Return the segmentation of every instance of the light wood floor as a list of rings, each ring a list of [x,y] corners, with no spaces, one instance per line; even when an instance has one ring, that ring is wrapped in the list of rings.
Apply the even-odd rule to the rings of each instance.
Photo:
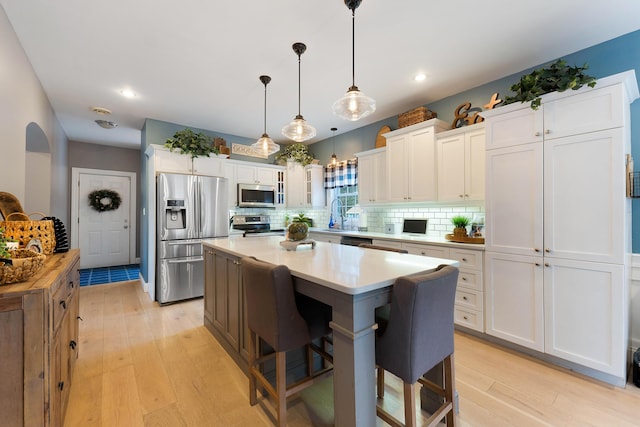
[[[80,354],[73,380],[65,422],[65,427],[176,426],[201,426],[246,427],[273,425],[265,412],[270,407],[266,404],[250,407],[248,403],[248,380],[202,325],[203,307],[201,299],[163,307],[151,302],[136,281],[80,288],[80,315],[84,319],[80,324]],[[460,399],[459,426],[640,426],[640,389],[631,384],[624,389],[612,387],[545,364],[457,332],[455,356],[456,384]],[[332,380],[328,379],[302,393],[288,405],[289,426],[332,426]],[[397,382],[386,392],[385,403],[401,411]],[[378,419],[378,426],[386,425]]]

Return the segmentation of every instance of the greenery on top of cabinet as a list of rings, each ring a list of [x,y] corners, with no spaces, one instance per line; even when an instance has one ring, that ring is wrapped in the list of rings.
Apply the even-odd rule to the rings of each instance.
[[[219,148],[214,146],[212,138],[200,132],[196,133],[188,127],[184,129],[176,132],[173,137],[166,140],[164,146],[170,149],[172,152],[176,149],[180,150],[183,154],[190,154],[192,159],[201,156],[209,157],[209,154],[213,153],[217,155],[220,151]]]
[[[519,101],[523,103],[531,100],[531,108],[537,110],[541,102],[540,96],[549,93],[556,91],[561,92],[569,89],[576,90],[585,85],[593,88],[597,82],[594,77],[584,74],[584,71],[589,67],[586,63],[581,67],[576,66],[572,67],[567,65],[566,61],[559,59],[545,68],[541,68],[521,77],[519,82],[511,86],[510,90],[516,92],[516,96],[505,96],[504,106],[505,105]]]

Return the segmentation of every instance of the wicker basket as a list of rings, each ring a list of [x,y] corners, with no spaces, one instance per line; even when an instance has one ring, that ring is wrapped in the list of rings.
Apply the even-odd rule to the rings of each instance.
[[[12,265],[6,265],[0,261],[0,285],[18,282],[26,280],[38,272],[44,265],[46,257],[45,255],[32,251],[24,249],[17,249],[12,251]]]
[[[398,115],[398,124],[399,128],[402,128],[431,119],[436,118],[437,114],[431,111],[425,107],[419,107],[409,111]]]
[[[4,221],[0,222],[0,228],[4,228],[4,233],[5,237],[18,241],[20,247],[24,247],[33,239],[39,239],[42,246],[42,253],[46,255],[53,254],[55,247],[55,231],[54,224],[52,220],[13,221],[9,219],[15,214],[9,214]],[[42,213],[35,213],[38,214],[44,216]]]

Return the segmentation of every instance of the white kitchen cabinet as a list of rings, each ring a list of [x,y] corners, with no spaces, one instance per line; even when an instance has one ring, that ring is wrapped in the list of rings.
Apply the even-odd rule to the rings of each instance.
[[[484,305],[483,258],[483,250],[479,249],[451,247],[444,246],[402,242],[401,248],[405,249],[411,254],[447,259],[457,260],[459,264],[459,270],[454,311],[454,322],[458,325],[480,332],[484,332],[484,316],[485,309]]]
[[[485,252],[486,299],[486,333],[535,350],[544,351],[544,317],[543,294],[543,273],[542,256],[526,256],[495,252]]]
[[[448,124],[438,119],[430,120],[384,134],[387,141],[387,198],[389,202],[412,202],[433,201],[437,200],[437,174],[435,134],[448,128]]]
[[[386,147],[382,147],[376,149],[354,154],[358,157],[358,192],[360,205],[370,205],[378,203],[383,203],[387,201],[387,175],[386,171],[387,167]]]
[[[341,236],[340,234],[318,233],[309,232],[309,238],[316,241],[324,242],[329,243],[340,244]]]
[[[287,161],[286,178],[286,207],[293,208],[325,207],[324,170],[323,166],[314,164],[303,166],[300,163],[292,161]]]
[[[535,112],[527,105],[511,105],[485,112],[487,177],[486,184],[486,330],[488,334],[561,358],[605,375],[610,382],[624,384],[628,333],[628,255],[631,251],[630,200],[625,197],[625,155],[630,153],[629,126],[629,104],[639,96],[634,71],[597,80],[597,87],[544,95],[539,109]]]
[[[484,123],[443,132],[437,135],[437,167],[438,173],[437,190],[438,200],[443,202],[474,200],[484,200],[485,194],[485,140]]]
[[[226,157],[218,157],[212,154],[212,157],[198,157],[193,159],[193,164],[192,169],[194,174],[200,175],[211,176],[224,176],[224,166],[227,161]]]
[[[147,153],[147,157],[153,157],[155,169],[156,173],[174,173],[191,174],[193,165],[191,156],[182,154],[178,151],[171,152],[169,149],[163,146],[154,144],[149,146]]]
[[[277,169],[271,167],[250,165],[248,164],[237,164],[236,169],[236,177],[237,183],[269,185],[275,186],[277,182]]]

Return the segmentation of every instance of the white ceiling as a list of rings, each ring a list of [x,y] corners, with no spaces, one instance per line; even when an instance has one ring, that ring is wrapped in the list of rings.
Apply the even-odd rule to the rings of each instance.
[[[65,132],[71,140],[133,148],[138,148],[145,117],[257,139],[263,132],[264,88],[258,77],[265,73],[273,78],[268,87],[267,132],[278,142],[287,142],[279,130],[298,114],[298,60],[290,45],[304,41],[308,50],[302,55],[301,94],[301,113],[319,132],[314,142],[331,136],[331,126],[342,133],[523,70],[640,28],[638,0],[613,0],[587,3],[582,0],[547,0],[529,1],[497,0],[465,2],[446,0],[364,0],[356,12],[356,86],[377,101],[377,112],[358,122],[347,122],[332,115],[331,106],[351,86],[351,14],[342,0],[112,0],[105,2],[82,0],[0,0]],[[102,118],[120,124],[109,131],[98,126],[93,120]],[[99,116],[90,110],[96,106],[112,110],[110,117]],[[125,99],[119,92],[126,87],[138,93],[134,99]],[[411,79],[419,71],[427,74],[427,80],[418,84]]]

